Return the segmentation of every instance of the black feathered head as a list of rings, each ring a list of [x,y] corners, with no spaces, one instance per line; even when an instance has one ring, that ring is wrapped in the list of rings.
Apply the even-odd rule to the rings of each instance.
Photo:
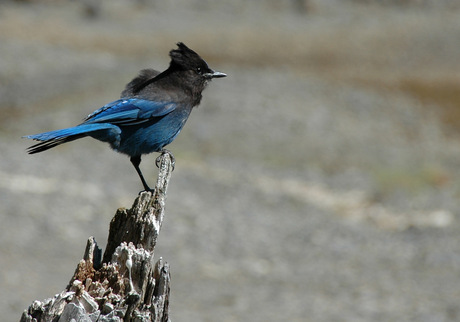
[[[223,77],[227,76],[224,73],[216,72],[209,68],[206,62],[194,51],[189,49],[183,42],[177,43],[178,49],[171,50],[169,54],[171,58],[171,67],[178,67],[184,70],[192,70],[206,78],[214,78]]]
[[[149,85],[167,77],[171,75],[171,73],[184,71],[194,80],[200,84],[198,91],[201,93],[208,81],[214,78],[226,77],[226,74],[219,72],[213,71],[201,57],[197,53],[190,49],[184,43],[180,42],[177,43],[178,49],[174,49],[170,51],[171,62],[169,68],[161,73],[150,70],[151,71],[142,71],[139,76],[132,80],[126,87],[125,91],[122,92],[122,97],[129,95],[137,95],[138,93]]]

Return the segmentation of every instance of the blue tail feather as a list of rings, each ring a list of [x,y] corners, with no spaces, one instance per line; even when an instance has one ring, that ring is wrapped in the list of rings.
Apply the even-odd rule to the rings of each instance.
[[[30,147],[27,150],[29,154],[32,154],[44,151],[54,147],[58,145],[91,135],[91,136],[95,135],[95,132],[106,130],[117,130],[113,133],[119,132],[119,128],[111,124],[105,123],[101,123],[99,124],[82,124],[74,127],[63,129],[32,135],[25,136],[25,138],[36,140],[41,142]],[[106,133],[100,137],[109,137],[110,135]]]

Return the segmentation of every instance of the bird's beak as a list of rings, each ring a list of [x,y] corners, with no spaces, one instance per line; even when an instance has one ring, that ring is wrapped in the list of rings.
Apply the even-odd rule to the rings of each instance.
[[[216,71],[212,71],[208,73],[207,72],[206,77],[210,79],[215,78],[220,78],[228,76],[224,73]]]

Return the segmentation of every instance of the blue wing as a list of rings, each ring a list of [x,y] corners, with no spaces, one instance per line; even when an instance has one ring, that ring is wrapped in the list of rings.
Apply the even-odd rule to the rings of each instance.
[[[161,117],[173,111],[176,107],[175,103],[167,101],[162,102],[160,101],[155,101],[133,98],[127,99],[120,99],[107,104],[86,117],[83,124],[94,123],[108,123],[120,125],[133,125],[143,123],[154,117]]]

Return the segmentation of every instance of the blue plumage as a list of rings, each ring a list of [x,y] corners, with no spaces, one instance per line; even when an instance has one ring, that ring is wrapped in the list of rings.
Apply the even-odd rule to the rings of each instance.
[[[174,102],[169,102],[155,101],[136,98],[123,98],[107,104],[86,117],[84,124],[85,123],[95,123],[110,122],[116,124],[125,124],[125,125],[142,123],[153,117],[160,117],[170,113],[176,108],[177,104]]]
[[[107,104],[86,117],[83,123],[74,127],[32,135],[25,137],[41,142],[27,149],[30,154],[41,152],[61,144],[88,136],[107,143],[115,150],[131,157],[131,161],[139,175],[145,189],[150,190],[140,170],[141,155],[150,153],[163,151],[164,147],[173,141],[185,124],[193,107],[199,104],[201,100],[201,93],[212,78],[225,77],[225,74],[211,70],[203,59],[183,44],[178,42],[179,48],[170,52],[171,60],[169,68],[162,73],[149,69],[141,71],[139,75],[130,82],[122,93],[122,98]]]

